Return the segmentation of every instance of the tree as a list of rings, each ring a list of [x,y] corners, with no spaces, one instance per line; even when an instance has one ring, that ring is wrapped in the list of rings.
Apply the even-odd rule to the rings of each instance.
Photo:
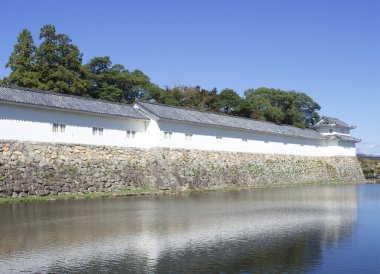
[[[234,91],[231,89],[225,89],[220,92],[219,97],[220,106],[222,111],[227,114],[232,114],[238,106],[240,102],[240,98],[238,94]]]
[[[253,118],[253,109],[251,104],[247,101],[241,98],[240,97],[239,103],[233,112],[233,114],[237,116],[249,118]]]
[[[16,85],[18,86],[31,88],[39,86],[38,76],[38,72],[36,66],[36,47],[34,44],[33,38],[30,32],[26,29],[22,30],[17,39],[17,43],[14,45],[14,49],[9,58],[9,60],[6,65],[6,67],[11,69],[11,73],[8,77],[4,78],[4,83]]]
[[[143,92],[140,93],[140,95],[139,99],[146,100],[152,100],[159,101],[158,97],[159,98],[164,90],[157,85],[152,83],[151,84],[144,88]]]
[[[212,89],[211,91],[204,89],[199,86],[176,86],[172,88],[161,89],[156,85],[151,84],[150,90],[141,96],[141,98],[146,99],[155,99],[157,102],[165,104],[184,107],[192,109],[213,111],[219,113],[220,109],[219,99],[216,88]],[[145,95],[149,95],[148,97]]]
[[[204,97],[203,102],[204,108],[209,111],[213,111],[216,112],[220,110],[220,103],[216,88],[214,88],[210,91],[207,91]]]
[[[42,41],[37,50],[37,68],[39,75],[39,83],[38,88],[45,90],[64,92],[65,93],[81,95],[85,92],[88,84],[85,79],[85,70],[82,65],[82,54],[76,46],[72,44],[72,40],[65,34],[57,34],[54,25],[45,25],[41,30],[39,37]]]
[[[116,66],[112,67],[112,63],[109,57],[95,57],[90,60],[85,66],[87,78],[90,84],[87,93],[88,96],[95,98],[112,101],[121,102],[122,100],[123,91],[119,88],[117,84],[118,80],[121,76],[121,71],[125,68],[120,66]]]
[[[141,97],[143,93],[150,90],[151,83],[149,77],[146,75],[140,70],[135,70],[131,73],[127,70],[122,71],[123,76],[121,79],[120,85],[123,91],[123,101],[130,103],[134,102],[135,100]]]
[[[137,99],[141,97],[148,98],[150,93],[155,93],[158,87],[151,83],[149,77],[139,70],[134,70],[133,72],[129,72],[123,65],[118,64],[112,65],[111,58],[107,56],[105,57],[96,57],[91,59],[85,66],[87,78],[90,84],[87,94],[92,97],[111,101],[132,103]]]
[[[238,116],[247,117],[251,117],[252,113],[252,107],[250,103],[239,96],[236,92],[231,89],[225,89],[220,92],[219,97],[219,101],[222,112]]]
[[[201,110],[213,111],[216,112],[220,111],[220,104],[216,88],[215,88],[210,91],[206,89],[202,88],[198,85],[194,87],[190,86],[186,86],[182,87],[183,97],[184,97],[182,103],[185,107]]]
[[[249,89],[245,91],[246,100],[251,103],[255,112],[261,113],[266,120],[281,124],[285,124],[294,125],[303,128],[308,127],[312,122],[312,120],[318,120],[319,116],[317,112],[320,108],[319,104],[315,102],[308,96],[306,94],[293,91],[284,91],[277,89],[272,89],[263,87],[256,89]]]

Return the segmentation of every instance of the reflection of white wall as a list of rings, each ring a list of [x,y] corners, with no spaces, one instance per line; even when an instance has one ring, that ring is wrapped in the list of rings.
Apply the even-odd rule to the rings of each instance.
[[[318,140],[287,136],[274,135],[236,129],[209,126],[161,120],[147,113],[151,119],[146,121],[123,117],[118,117],[35,107],[0,103],[0,139],[43,142],[56,142],[129,147],[139,147],[143,148],[160,147],[193,149],[240,152],[299,155],[308,156],[356,156],[355,143],[332,140]],[[53,123],[60,123],[65,124],[65,132],[52,132]],[[103,136],[97,136],[92,134],[92,127],[103,128]],[[127,138],[127,130],[136,131],[135,139]],[[164,132],[171,132],[170,138],[164,138]]]

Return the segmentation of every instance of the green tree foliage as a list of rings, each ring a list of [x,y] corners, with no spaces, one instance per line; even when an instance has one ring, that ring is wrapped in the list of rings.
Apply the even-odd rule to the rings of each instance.
[[[14,49],[10,56],[6,67],[11,69],[11,73],[8,77],[4,78],[3,82],[7,84],[17,85],[18,86],[31,88],[39,86],[38,75],[38,71],[36,67],[36,47],[34,44],[33,38],[31,34],[28,30],[24,29],[19,35],[17,39],[17,43],[14,45]]]
[[[131,103],[143,96],[143,93],[148,92],[153,92],[157,88],[150,81],[149,77],[145,75],[142,71],[138,70],[131,72],[124,68],[124,66],[119,64],[113,65],[109,57],[94,57],[85,66],[87,78],[89,82],[89,87],[87,93],[89,96],[106,100],[118,102],[126,102]]]
[[[88,62],[85,66],[87,73],[87,79],[90,84],[86,94],[91,97],[101,99],[120,102],[122,99],[123,91],[119,86],[118,88],[118,83],[120,80],[122,72],[122,68],[118,66],[112,66],[112,62],[111,62],[109,57],[95,57]]]
[[[248,102],[250,102],[255,112],[261,113],[266,120],[281,124],[285,124],[294,125],[303,128],[307,127],[315,121],[319,120],[319,116],[317,112],[320,108],[319,104],[315,102],[308,96],[306,94],[293,91],[284,91],[277,89],[272,89],[263,87],[256,89],[249,89],[244,93]]]
[[[39,37],[40,41],[39,46],[35,46],[31,33],[25,29],[19,35],[6,67],[11,69],[10,75],[4,78],[3,82],[20,86],[92,97],[110,101],[131,103],[138,99],[147,100],[153,99],[160,103],[207,111],[220,112],[233,115],[271,121],[280,124],[288,124],[304,128],[319,119],[318,111],[321,107],[304,93],[268,88],[249,89],[245,91],[245,98],[241,98],[233,89],[224,89],[218,94],[216,88],[210,90],[204,89],[199,86],[179,86],[163,89],[150,81],[149,77],[140,70],[129,71],[123,65],[117,64],[113,65],[109,56],[92,58],[87,64],[82,65],[82,54],[66,34],[57,34],[54,25],[45,25],[41,30]]]
[[[203,104],[205,110],[214,111],[219,111],[220,107],[219,97],[217,93],[217,89],[215,88],[214,87],[211,91],[207,91],[203,92],[205,93],[204,97]]]
[[[143,93],[151,91],[152,85],[150,81],[150,78],[141,71],[139,70],[135,70],[132,72],[127,71],[129,70],[124,70],[124,76],[125,74],[123,85],[123,100],[127,102],[132,102],[136,99],[137,99],[141,97]]]
[[[170,89],[168,88],[166,89],[156,90],[156,93],[150,99],[154,99],[160,103],[178,106],[194,109],[201,110],[206,110],[215,112],[219,111],[220,107],[219,98],[217,92],[215,88],[210,91],[202,88],[199,86],[191,87],[193,86],[176,86]]]
[[[251,117],[253,108],[252,107],[250,103],[239,96],[234,90],[230,89],[225,89],[220,92],[219,97],[219,101],[221,109],[224,113],[238,116],[247,117]]]
[[[58,91],[71,94],[82,95],[86,90],[87,86],[87,82],[85,79],[85,70],[82,64],[82,55],[78,48],[74,44],[73,46],[71,39],[66,34],[56,34],[55,26],[49,25],[45,25],[41,30],[39,37],[42,41],[36,51],[37,61],[37,68],[39,75],[39,83],[38,88],[43,90]]]
[[[231,89],[225,89],[220,92],[219,97],[220,106],[222,111],[227,114],[233,114],[240,102],[240,98],[238,94],[234,91]]]

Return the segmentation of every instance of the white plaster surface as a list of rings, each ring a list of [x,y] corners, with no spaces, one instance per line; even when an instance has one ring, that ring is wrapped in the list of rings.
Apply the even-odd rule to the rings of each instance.
[[[150,114],[150,121],[121,117],[117,117],[44,108],[11,104],[0,103],[0,139],[7,140],[46,142],[75,143],[81,144],[147,148],[158,147],[224,151],[274,154],[283,154],[307,156],[356,156],[355,143],[333,140],[318,140],[267,134],[230,128],[214,127],[196,124],[190,124],[171,121],[160,120]],[[53,132],[53,123],[65,124],[65,132]],[[103,136],[97,136],[92,134],[92,127],[103,128]],[[127,130],[136,131],[135,139],[127,138]],[[172,132],[170,138],[164,138],[164,132]],[[328,133],[328,129],[319,129],[324,134]]]

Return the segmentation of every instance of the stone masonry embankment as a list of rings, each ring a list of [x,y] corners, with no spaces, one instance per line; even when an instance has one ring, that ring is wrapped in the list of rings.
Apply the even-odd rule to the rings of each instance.
[[[0,197],[23,197],[37,195],[101,192],[107,192],[125,189],[134,189],[143,188],[183,190],[188,189],[222,188],[232,186],[257,187],[268,185],[338,180],[348,182],[355,182],[362,181],[364,177],[356,157],[312,157],[207,151],[159,148],[149,149],[123,148],[112,147],[8,141],[0,141]]]

